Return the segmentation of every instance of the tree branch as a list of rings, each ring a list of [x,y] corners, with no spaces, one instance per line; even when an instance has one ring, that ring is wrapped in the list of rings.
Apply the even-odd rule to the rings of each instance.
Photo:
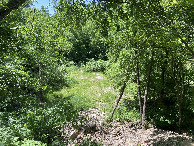
[[[181,41],[186,47],[192,55],[193,59],[194,57],[194,52],[189,46],[187,42],[179,35],[178,36],[181,40]]]
[[[14,10],[18,9],[19,7],[20,6],[26,2],[28,0],[9,0],[7,4],[1,8],[0,9],[0,21],[1,21],[9,14],[10,14],[11,11]]]

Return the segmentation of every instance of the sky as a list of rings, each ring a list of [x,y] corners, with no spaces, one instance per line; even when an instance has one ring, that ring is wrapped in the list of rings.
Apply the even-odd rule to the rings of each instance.
[[[51,15],[54,14],[54,11],[52,7],[52,0],[37,0],[34,2],[32,7],[34,7],[40,9],[41,9],[42,4],[45,8],[48,8],[49,12]]]

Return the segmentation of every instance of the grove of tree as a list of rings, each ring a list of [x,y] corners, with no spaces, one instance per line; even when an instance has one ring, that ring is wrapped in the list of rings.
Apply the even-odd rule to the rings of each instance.
[[[119,91],[112,113],[109,119],[110,121],[114,120],[114,113],[121,99],[128,89],[133,93],[140,116],[142,128],[146,129],[147,123],[151,123],[157,127],[163,129],[176,131],[180,133],[185,132],[193,134],[194,126],[194,50],[194,3],[190,0],[103,0],[95,1],[53,0],[53,4],[56,12],[51,16],[48,10],[42,6],[41,10],[31,7],[34,1],[28,0],[1,0],[0,3],[0,117],[0,143],[11,145],[21,145],[29,142],[40,144],[50,144],[54,142],[60,142],[58,134],[57,126],[70,122],[74,123],[78,117],[77,110],[67,99],[59,99],[60,97],[53,97],[52,102],[49,98],[54,92],[71,85],[73,81],[68,73],[67,68],[72,65],[80,67],[85,66],[90,62],[94,62],[93,67],[93,71],[103,71],[111,82],[115,89]],[[103,68],[95,69],[94,64],[100,62]]]

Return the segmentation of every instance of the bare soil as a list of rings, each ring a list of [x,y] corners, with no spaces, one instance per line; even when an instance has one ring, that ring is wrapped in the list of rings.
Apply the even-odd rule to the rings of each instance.
[[[124,122],[122,123],[116,120],[112,122],[107,124],[105,121],[105,118],[106,114],[101,111],[100,108],[94,108],[92,109],[86,110],[80,112],[80,116],[82,116],[86,118],[85,122],[79,124],[79,128],[75,129],[70,123],[63,129],[64,133],[63,136],[66,141],[66,145],[70,146],[76,145],[74,144],[81,145],[86,145],[88,144],[83,144],[83,140],[85,139],[89,139],[93,144],[97,143],[101,143],[101,145],[108,146],[151,146],[149,145],[158,146],[194,146],[194,142],[193,137],[189,136],[186,134],[180,134],[170,131],[163,130],[155,128],[151,125],[148,126],[150,127],[146,130],[141,129],[140,123],[138,121],[136,122]],[[66,140],[69,139],[69,141]]]

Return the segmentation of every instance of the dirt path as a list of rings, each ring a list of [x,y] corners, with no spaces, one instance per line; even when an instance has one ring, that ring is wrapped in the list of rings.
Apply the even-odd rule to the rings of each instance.
[[[101,112],[100,108],[93,108],[95,109],[91,109],[84,111],[80,112],[81,117],[82,116],[87,117],[87,119],[82,126],[80,126],[79,130],[76,130],[72,128],[71,124],[68,125],[63,131],[67,134],[63,136],[65,139],[69,138],[73,139],[73,143],[79,144],[79,145],[83,144],[83,138],[84,139],[89,139],[93,144],[97,143],[102,142],[102,145],[107,146],[136,146],[141,145],[146,146],[150,145],[159,146],[176,146],[180,145],[185,146],[194,146],[193,139],[185,134],[179,134],[171,131],[167,131],[159,129],[153,128],[153,127],[146,130],[141,130],[138,122],[132,123],[129,122],[121,123],[119,121],[115,121],[109,124],[105,124],[104,120],[105,118],[105,113]],[[67,143],[67,145],[75,145],[73,144]]]

